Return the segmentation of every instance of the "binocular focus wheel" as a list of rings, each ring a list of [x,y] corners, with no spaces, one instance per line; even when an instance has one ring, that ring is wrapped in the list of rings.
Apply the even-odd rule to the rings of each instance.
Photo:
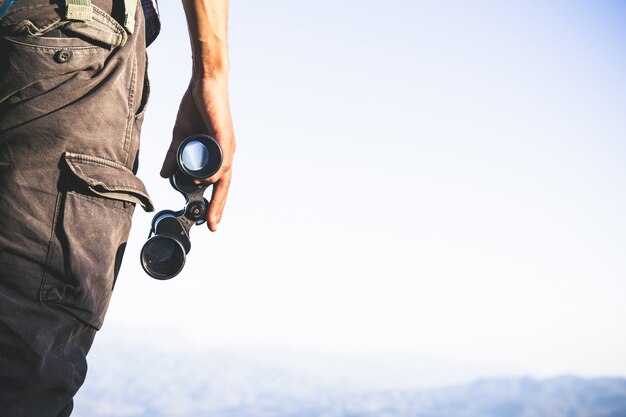
[[[155,235],[146,242],[143,247],[140,255],[142,267],[147,274],[152,277],[159,280],[167,280],[172,278],[182,271],[186,258],[186,254],[185,249],[179,241],[167,235]]]

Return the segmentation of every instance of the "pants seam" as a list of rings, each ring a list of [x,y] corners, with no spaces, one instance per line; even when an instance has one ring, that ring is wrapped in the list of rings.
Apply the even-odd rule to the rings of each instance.
[[[130,84],[129,88],[128,103],[128,109],[127,126],[124,144],[123,148],[125,153],[124,164],[127,167],[130,151],[130,145],[132,141],[133,130],[134,124],[134,114],[136,90],[137,78],[137,60],[135,56],[133,56],[132,61],[132,70]]]
[[[45,287],[48,277],[48,268],[51,263],[55,253],[54,237],[54,233],[58,220],[60,209],[61,204],[60,204],[62,193],[58,191],[57,196],[55,203],[55,210],[53,218],[49,236],[48,249],[45,262],[41,285],[40,288],[39,301],[44,304],[48,301],[46,300],[47,292]]]

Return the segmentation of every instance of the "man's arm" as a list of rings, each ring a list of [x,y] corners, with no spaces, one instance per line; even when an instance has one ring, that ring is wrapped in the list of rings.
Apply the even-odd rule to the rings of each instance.
[[[235,139],[231,116],[228,92],[228,77],[229,67],[227,34],[228,12],[228,0],[182,0],[187,20],[193,57],[193,71],[189,86],[182,99],[174,129],[172,142],[166,156],[161,172],[162,177],[167,178],[174,174],[177,168],[175,156],[178,145],[185,137],[197,133],[207,133],[215,137],[222,149],[223,161],[220,170],[206,181],[214,183],[210,205],[207,216],[209,230],[215,231],[221,219],[231,180],[232,162],[235,149]]]

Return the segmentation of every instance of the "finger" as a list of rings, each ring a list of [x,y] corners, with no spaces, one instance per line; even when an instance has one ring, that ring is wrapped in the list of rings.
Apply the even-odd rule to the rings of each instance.
[[[219,183],[220,181],[229,170],[230,172],[230,166],[226,167],[227,166],[222,165],[218,171],[213,175],[210,177],[195,180],[195,183],[198,184],[202,183],[215,184]]]
[[[180,141],[180,139],[173,139],[167,152],[160,172],[161,177],[168,178],[175,174],[177,168],[176,155],[178,144]]]
[[[221,220],[229,189],[231,180],[231,171],[227,171],[218,182],[213,185],[212,196],[207,216],[208,226],[211,231],[216,231],[219,223]]]
[[[195,184],[204,184],[202,183],[214,184],[218,183],[227,172],[231,171],[232,167],[233,156],[232,153],[222,153],[224,158],[220,165],[219,169],[214,174],[209,177],[197,179],[193,180]]]
[[[221,146],[222,150],[222,155],[223,159],[219,168],[217,172],[209,177],[197,181],[197,183],[217,183],[227,172],[231,171],[235,148],[235,142],[234,137],[229,138],[229,140],[225,142],[220,140],[216,134],[216,139],[218,143],[222,142]]]

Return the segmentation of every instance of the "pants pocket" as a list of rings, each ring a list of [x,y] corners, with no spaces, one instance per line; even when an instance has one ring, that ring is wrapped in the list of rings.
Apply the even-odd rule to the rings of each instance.
[[[17,5],[9,10],[9,14],[0,20],[0,35],[30,35],[34,37],[33,42],[38,38],[52,38],[57,37],[61,39],[72,38],[74,43],[80,41],[108,48],[112,48],[123,45],[127,39],[127,32],[116,20],[107,13],[96,6],[92,6],[92,19],[85,21],[67,20],[64,16],[64,9],[55,4],[46,4],[42,1],[35,4]]]
[[[49,306],[61,309],[73,315],[86,324],[98,330],[102,325],[123,255],[131,225],[131,216],[137,203],[148,209],[152,206],[141,181],[126,168],[111,161],[84,155],[66,154],[64,158],[54,230],[54,235],[46,262],[46,268],[40,294],[41,301]]]
[[[0,90],[0,105],[16,104],[52,91],[80,75],[88,79],[103,69],[109,56],[115,52],[116,48],[124,44],[127,38],[126,32],[113,18],[94,6],[94,18],[88,22],[75,22],[62,19],[57,9],[42,5],[19,10],[3,19],[0,25]],[[70,95],[71,100],[77,100],[89,91],[75,91]],[[52,111],[54,103],[45,103],[44,112]],[[60,37],[51,36],[58,32],[64,36]]]

